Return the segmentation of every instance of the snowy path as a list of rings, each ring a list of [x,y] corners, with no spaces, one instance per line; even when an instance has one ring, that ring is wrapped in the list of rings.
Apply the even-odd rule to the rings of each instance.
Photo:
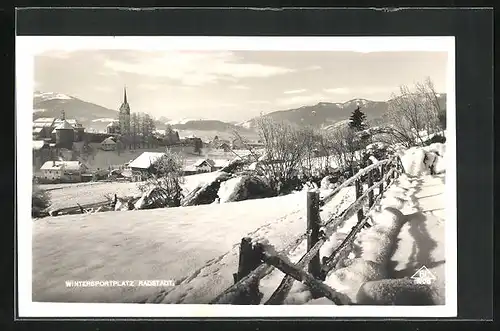
[[[237,249],[241,238],[247,235],[266,238],[279,249],[287,246],[306,230],[306,198],[305,191],[287,196],[223,204],[152,210],[100,213],[89,215],[71,215],[40,219],[33,223],[33,300],[59,302],[129,302],[200,303],[207,302],[232,284],[232,275],[237,269],[238,260]],[[168,288],[144,287],[65,288],[65,280],[164,280],[175,279],[180,285]],[[333,201],[323,208],[323,218],[334,212],[342,196],[340,191],[337,201]]]
[[[445,264],[445,216],[444,209],[445,203],[444,186],[444,175],[436,176],[422,176],[405,186],[413,190],[412,195],[415,206],[412,212],[405,213],[407,216],[407,222],[402,228],[398,238],[399,239],[398,246],[392,259],[394,267],[391,278],[411,277],[420,267],[424,266],[432,272],[436,277],[436,285],[439,290],[438,300],[444,304]],[[402,187],[406,183],[402,183]]]
[[[354,303],[367,304],[364,302],[358,302],[358,291],[365,282],[380,281],[391,279],[409,278],[419,269],[424,266],[436,277],[431,286],[429,298],[435,304],[445,304],[445,220],[444,209],[445,201],[444,192],[445,188],[444,174],[435,176],[424,175],[413,178],[403,175],[385,192],[381,201],[371,213],[376,225],[359,233],[355,242],[354,256],[351,257],[352,264],[332,272],[325,281],[330,286],[349,296]],[[310,292],[301,283],[295,284],[286,303],[293,304],[334,304],[326,298],[311,300]],[[402,226],[393,235],[389,235],[384,238],[376,227],[393,227],[398,218],[390,219],[391,213],[384,212],[383,208],[394,208],[402,213]],[[377,293],[381,288],[370,294],[384,301],[375,304],[394,304],[390,296],[396,292],[389,290],[390,295]],[[340,233],[348,233],[352,225],[356,223],[355,215],[339,232],[338,237]],[[380,258],[383,251],[388,252],[388,258]],[[408,281],[410,291],[416,286]],[[396,283],[385,285],[385,291]],[[406,293],[397,300],[405,299]]]

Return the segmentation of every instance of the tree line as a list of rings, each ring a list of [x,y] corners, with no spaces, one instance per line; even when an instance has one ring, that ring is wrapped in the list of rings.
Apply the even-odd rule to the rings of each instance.
[[[256,121],[259,135],[264,144],[264,156],[258,154],[245,144],[256,164],[256,172],[267,180],[268,184],[279,194],[289,191],[298,177],[320,177],[336,171],[351,176],[357,168],[363,167],[367,159],[366,147],[371,143],[380,142],[388,146],[399,144],[408,147],[428,144],[430,136],[443,138],[446,127],[446,109],[441,106],[438,95],[431,80],[427,79],[422,83],[418,83],[412,88],[401,86],[400,93],[392,96],[385,122],[376,127],[369,121],[360,107],[354,109],[349,119],[343,123],[319,130],[309,126],[302,126],[284,121],[277,121],[267,116],[262,116]],[[235,135],[245,145],[244,139],[236,133]]]

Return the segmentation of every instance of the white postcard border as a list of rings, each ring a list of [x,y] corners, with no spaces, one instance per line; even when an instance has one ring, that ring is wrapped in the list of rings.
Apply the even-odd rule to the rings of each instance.
[[[139,37],[17,36],[16,41],[16,83],[17,227],[17,285],[18,293],[13,293],[17,299],[19,317],[156,317],[171,318],[190,317],[194,318],[213,317],[382,317],[455,317],[457,313],[457,248],[456,207],[456,153],[455,74],[455,38],[450,36],[436,37]],[[276,51],[350,51],[365,52],[388,51],[448,51],[447,86],[447,154],[448,162],[445,185],[447,222],[445,227],[446,255],[446,304],[442,306],[350,306],[318,305],[248,306],[226,305],[155,304],[53,303],[32,302],[32,261],[31,176],[26,175],[32,173],[32,144],[31,139],[34,81],[34,56],[44,52],[89,49],[133,49],[130,45],[137,45],[143,50],[235,50]]]

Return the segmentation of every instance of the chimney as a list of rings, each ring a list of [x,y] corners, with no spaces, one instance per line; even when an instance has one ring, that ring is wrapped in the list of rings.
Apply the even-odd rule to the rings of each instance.
[[[56,163],[54,159],[53,161],[53,167],[57,166],[56,165]]]

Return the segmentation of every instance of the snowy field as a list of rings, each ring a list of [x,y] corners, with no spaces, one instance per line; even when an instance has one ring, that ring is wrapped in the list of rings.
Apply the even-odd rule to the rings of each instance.
[[[137,196],[141,194],[138,188],[139,182],[90,182],[86,183],[62,184],[53,184],[41,185],[42,188],[50,190],[52,201],[51,210],[76,206],[78,202],[80,205],[103,202],[106,201],[105,195],[113,196],[116,193],[118,197],[131,196]],[[185,193],[189,192],[195,188],[199,183],[203,184],[215,178],[217,172],[207,173],[185,176],[185,182],[182,186]]]
[[[176,208],[76,215],[43,218],[33,223],[33,301],[104,302],[137,302],[145,300],[153,302],[180,303],[207,302],[232,284],[232,274],[237,270],[238,256],[238,244],[243,236],[267,238],[279,248],[284,248],[306,230],[306,192],[299,192],[288,196],[221,204]],[[173,279],[180,283],[177,287],[161,290],[149,287],[121,288],[65,288],[65,280],[111,280],[140,280]],[[323,208],[323,218],[337,211],[343,198],[350,188],[348,188]]]
[[[231,275],[237,271],[239,241],[245,236],[268,241],[279,251],[293,243],[306,230],[306,193],[302,191],[282,197],[189,207],[49,217],[33,222],[33,300],[60,302],[134,302],[169,303],[207,303],[234,283]],[[445,174],[429,175],[427,162],[433,162],[435,169],[442,168],[442,156],[430,158],[420,149],[409,149],[402,157],[402,163],[410,175],[401,175],[384,194],[381,200],[370,213],[372,226],[360,232],[345,263],[327,276],[325,283],[348,296],[354,304],[394,304],[393,289],[398,286],[415,287],[410,278],[421,266],[427,267],[436,278],[429,289],[432,304],[444,304],[445,232],[444,204]],[[154,280],[173,279],[178,284],[174,287],[65,288],[65,280]],[[347,187],[339,192],[322,210],[321,217],[325,221],[330,215],[339,213],[355,201],[353,187]],[[296,281],[284,304],[334,304],[325,298],[313,299],[303,284]],[[357,217],[347,220],[320,250],[320,256],[328,256],[356,224]],[[263,303],[267,300],[279,284],[284,275],[277,269],[260,281],[260,290],[264,293]],[[295,263],[306,251],[305,239],[288,256]],[[439,149],[441,155],[445,154],[444,145],[427,146],[426,151]]]

